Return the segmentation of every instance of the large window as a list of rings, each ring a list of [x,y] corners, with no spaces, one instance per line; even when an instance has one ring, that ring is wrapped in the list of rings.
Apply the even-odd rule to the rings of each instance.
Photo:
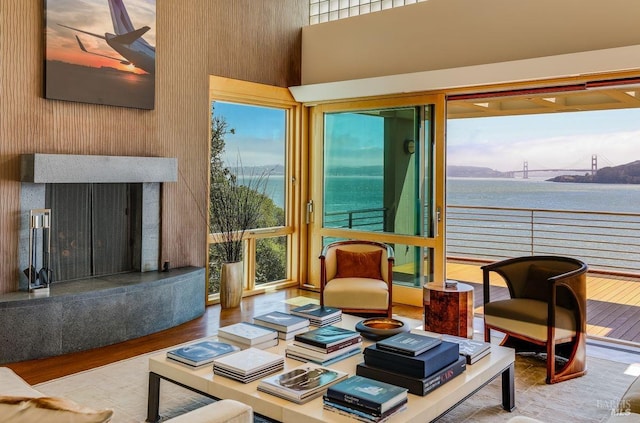
[[[417,305],[422,301],[421,285],[441,278],[444,260],[443,235],[438,229],[442,224],[437,213],[443,203],[444,179],[437,173],[442,171],[443,130],[436,130],[443,127],[443,96],[417,96],[413,97],[320,105],[311,108],[312,160],[312,179],[309,206],[309,237],[312,257],[319,255],[322,246],[337,239],[357,239],[386,242],[393,247],[395,255],[393,272],[394,286],[394,302]],[[320,280],[310,266],[310,281]]]
[[[277,89],[270,88],[267,93],[276,95],[269,99],[248,98],[245,91],[233,92],[225,91],[226,80],[212,77],[210,151],[210,191],[208,257],[208,293],[211,300],[215,300],[219,291],[220,271],[222,262],[242,261],[244,270],[244,292],[251,292],[270,286],[294,283],[297,276],[297,261],[291,255],[298,250],[291,246],[297,241],[291,228],[294,217],[291,204],[296,195],[295,161],[291,145],[296,126],[291,123],[296,120],[297,106]],[[263,89],[261,85],[246,83],[248,92]],[[238,81],[231,86],[237,87]]]

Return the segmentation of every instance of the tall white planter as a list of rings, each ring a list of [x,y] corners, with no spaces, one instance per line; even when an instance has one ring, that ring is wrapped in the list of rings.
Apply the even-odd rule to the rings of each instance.
[[[238,262],[228,263],[223,263],[221,269],[220,294],[220,303],[222,308],[233,308],[239,306],[242,298],[243,288],[243,261]]]

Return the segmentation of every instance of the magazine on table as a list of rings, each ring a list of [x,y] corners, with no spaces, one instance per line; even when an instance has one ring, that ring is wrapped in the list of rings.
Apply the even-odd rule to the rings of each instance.
[[[440,334],[439,337],[444,341],[459,344],[459,354],[465,356],[467,360],[467,364],[473,364],[490,353],[491,351],[491,343],[447,334]],[[411,333],[422,334],[433,336],[433,333],[422,330],[420,326],[420,328],[411,329]]]
[[[330,398],[325,395],[323,398],[323,408],[327,410],[353,418],[357,420],[365,422],[382,423],[388,420],[392,416],[406,409],[408,401],[408,398],[383,413],[377,413],[362,407],[355,406],[349,403],[343,402]]]
[[[308,327],[310,323],[308,319],[279,311],[274,311],[272,312],[260,315],[253,318],[255,324],[278,330],[281,332],[290,332],[298,330],[305,327]]]
[[[215,359],[233,353],[240,351],[239,347],[224,342],[210,341],[203,341],[174,349],[167,352],[167,358],[194,367],[200,367],[210,363]]]
[[[330,399],[350,404],[370,410],[373,413],[384,413],[388,410],[407,400],[407,389],[358,375],[354,375],[330,387],[327,391],[326,396]]]
[[[342,313],[341,309],[330,307],[326,307],[316,304],[311,303],[301,306],[295,308],[290,311],[291,314],[306,318],[313,321],[323,322],[330,319],[335,319],[336,317],[340,317]]]
[[[217,368],[243,375],[249,375],[270,367],[284,362],[284,357],[278,354],[255,348],[250,348],[213,360],[214,371]]]
[[[295,336],[300,334],[305,333],[308,331],[310,326],[305,326],[288,332],[278,331],[278,338],[286,341],[294,339]]]
[[[219,328],[218,333],[218,337],[223,337],[227,339],[234,340],[242,343],[251,345],[256,344],[263,343],[278,337],[278,333],[277,330],[271,329],[245,322],[242,322]]]
[[[379,341],[377,343],[378,348],[411,356],[416,356],[425,352],[439,345],[443,341],[439,338],[410,332],[404,332],[392,336]]]
[[[288,344],[286,348],[286,352],[288,352],[307,357],[310,357],[319,360],[328,360],[344,354],[350,351],[355,350],[361,351],[360,350],[362,346],[362,342],[358,342],[340,349],[330,352],[322,352],[307,348],[295,344]]]
[[[326,349],[338,344],[357,338],[360,338],[360,334],[356,331],[334,326],[325,326],[319,328],[313,329],[294,337],[295,341]]]
[[[264,349],[270,348],[279,345],[279,338],[275,338],[268,340],[264,342],[250,344],[242,342],[236,340],[228,339],[220,334],[219,333],[218,338],[221,342],[226,342],[233,345],[237,346],[241,349],[245,349],[253,347],[253,348]]]
[[[320,359],[309,356],[296,353],[288,351],[286,351],[286,357],[294,359],[299,361],[310,362],[326,366],[342,360],[355,355],[360,354],[361,350],[360,347],[356,349],[350,350],[332,358],[328,359]]]
[[[348,377],[348,373],[309,363],[308,363],[263,379],[258,386],[259,390],[284,398],[297,403],[303,403],[322,395],[328,387]]]

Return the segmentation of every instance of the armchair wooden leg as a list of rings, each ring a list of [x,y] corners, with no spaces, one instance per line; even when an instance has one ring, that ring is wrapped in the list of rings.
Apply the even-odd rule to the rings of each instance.
[[[586,362],[586,343],[584,334],[579,334],[577,338],[571,343],[561,345],[561,348],[570,352],[566,356],[567,361],[563,366],[558,369],[555,368],[555,352],[552,358],[548,355],[547,358],[547,383],[551,384],[582,376],[587,373]],[[553,361],[553,369],[550,371],[550,365]]]

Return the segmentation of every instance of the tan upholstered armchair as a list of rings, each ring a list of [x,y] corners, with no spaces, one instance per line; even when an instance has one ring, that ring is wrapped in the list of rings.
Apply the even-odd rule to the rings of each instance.
[[[383,314],[392,317],[392,268],[394,260],[393,248],[383,243],[364,241],[338,241],[325,246],[320,257],[321,267],[321,274],[320,299],[321,305],[339,308],[346,312]]]
[[[489,342],[491,328],[507,334],[501,345],[516,347],[516,351],[547,352],[547,383],[554,383],[584,375],[586,370],[586,281],[587,265],[579,260],[565,257],[549,256],[531,256],[505,260],[482,267],[483,273],[485,340]],[[505,280],[511,299],[490,301],[490,272],[496,272]],[[555,359],[559,357],[565,363],[558,366]]]

